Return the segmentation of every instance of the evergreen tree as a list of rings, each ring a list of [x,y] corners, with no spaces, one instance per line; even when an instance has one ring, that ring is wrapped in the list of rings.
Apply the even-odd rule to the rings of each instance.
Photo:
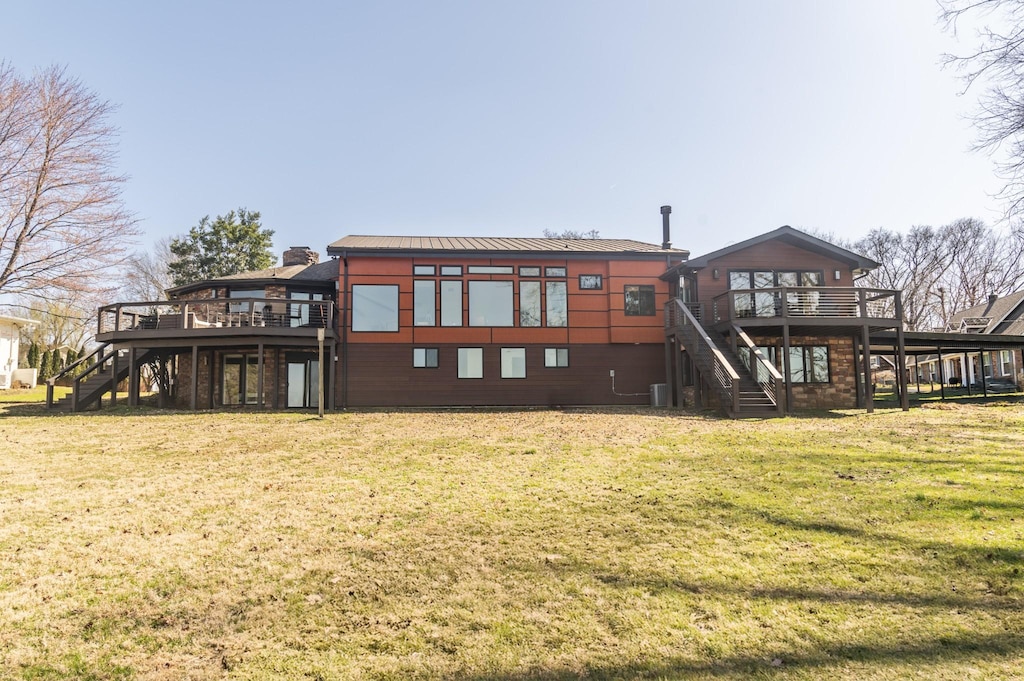
[[[34,341],[30,343],[27,355],[27,361],[28,367],[37,369],[39,368],[40,354],[38,345]]]
[[[233,210],[224,216],[218,216],[211,222],[208,216],[204,218],[184,236],[172,240],[169,247],[174,259],[167,267],[174,286],[271,267],[276,259],[271,251],[273,231],[262,227],[260,220],[260,213],[240,208],[237,213]]]
[[[50,350],[45,350],[42,354],[40,361],[38,379],[40,381],[45,381],[52,375],[50,371],[51,363],[51,354]]]
[[[57,375],[62,369],[62,359],[60,351],[55,349],[51,354],[50,359],[51,364],[50,367],[50,376],[52,377]]]

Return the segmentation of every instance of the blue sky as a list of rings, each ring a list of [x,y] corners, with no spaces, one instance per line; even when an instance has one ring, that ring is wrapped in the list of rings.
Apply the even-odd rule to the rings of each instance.
[[[1001,216],[991,159],[969,150],[974,135],[966,119],[977,93],[958,96],[961,84],[939,66],[941,54],[959,47],[937,22],[935,0],[623,1],[532,0],[309,2],[90,2],[53,0],[42,17],[36,2],[5,6],[1,57],[24,73],[56,62],[118,106],[121,170],[130,177],[124,193],[144,232],[140,245],[185,232],[201,218],[242,206],[262,212],[264,225],[275,230],[276,251],[294,245],[324,246],[347,234],[423,234],[539,236],[544,229],[598,229],[602,237],[660,241],[659,205],[673,204],[673,242],[696,255],[786,224],[854,238],[879,225],[899,230],[971,216],[994,222]]]

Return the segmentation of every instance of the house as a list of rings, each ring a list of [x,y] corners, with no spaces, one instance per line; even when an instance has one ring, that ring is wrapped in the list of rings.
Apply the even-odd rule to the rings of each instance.
[[[660,275],[687,259],[687,251],[671,248],[667,233],[661,245],[629,240],[454,237],[405,237],[349,236],[330,244],[327,251],[340,262],[339,302],[340,338],[339,406],[523,406],[647,404],[652,384],[664,382],[664,305],[669,301],[670,286]]]
[[[969,333],[993,336],[1024,336],[1024,290],[1004,296],[990,295],[985,303],[954,313],[945,329],[952,333]],[[942,374],[948,377],[958,377],[961,385],[981,385],[981,372],[983,368],[985,378],[1020,383],[1020,375],[1024,368],[1021,346],[985,350],[942,358]],[[934,363],[939,364],[937,356]]]
[[[35,387],[36,379],[36,369],[19,369],[20,336],[23,329],[31,328],[38,323],[34,320],[12,316],[0,315],[0,389],[10,389],[16,381],[27,386]]]
[[[661,244],[633,240],[455,237],[348,236],[329,244],[325,261],[307,247],[289,248],[280,267],[192,283],[169,290],[170,301],[120,302],[99,308],[97,341],[102,345],[83,362],[66,406],[83,410],[111,394],[112,381],[128,379],[128,403],[137,404],[142,367],[164,377],[162,395],[184,408],[310,408],[324,401],[326,408],[383,407],[630,405],[657,403],[715,406],[731,416],[772,416],[804,409],[874,408],[872,374],[884,354],[904,367],[906,354],[937,354],[963,348],[1006,348],[1018,338],[968,333],[914,334],[904,331],[901,292],[855,285],[878,262],[786,226],[694,258],[670,243],[668,206],[664,206]],[[906,371],[895,375],[900,405],[908,408]]]
[[[902,353],[902,310],[900,292],[854,286],[857,279],[879,263],[788,226],[783,227],[683,262],[662,276],[673,284],[666,357],[670,358],[673,394],[685,394],[686,384],[692,380],[698,402],[707,394],[734,415],[791,411],[801,409],[872,408],[871,387],[873,335],[888,330],[897,334],[897,353]]]

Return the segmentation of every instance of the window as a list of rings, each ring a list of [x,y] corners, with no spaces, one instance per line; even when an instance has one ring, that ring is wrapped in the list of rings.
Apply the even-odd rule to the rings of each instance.
[[[427,275],[431,276],[435,275],[436,269],[435,265],[414,265],[414,275]]]
[[[447,327],[457,327],[463,325],[463,306],[462,281],[441,281],[441,325]]]
[[[537,327],[541,326],[541,283],[538,281],[520,281],[519,285],[520,327]]]
[[[603,279],[601,274],[581,274],[579,277],[579,288],[582,290],[598,290],[602,289]]]
[[[655,316],[655,287],[652,285],[624,285],[624,310],[626,316]]]
[[[548,327],[567,327],[567,289],[566,282],[562,281],[549,281],[544,283],[546,284],[546,318]]]
[[[258,357],[254,355],[224,355],[222,374],[221,397],[223,405],[256,404],[258,395]]]
[[[319,400],[319,363],[315,355],[306,355],[299,353],[287,353],[286,357],[287,369],[287,384],[286,407],[291,408],[302,408],[317,407]]]
[[[483,378],[483,348],[458,348],[458,379],[479,379]]]
[[[513,325],[513,281],[469,281],[469,306],[470,326],[483,326],[500,327]]]
[[[826,383],[830,382],[829,371],[829,352],[827,346],[801,346],[790,348],[790,380],[794,383]]]
[[[265,297],[265,291],[262,289],[233,289],[229,291],[229,298],[261,298]],[[249,312],[249,302],[236,302],[234,303],[229,303],[229,312],[236,313],[243,312]],[[258,312],[262,310],[264,303],[260,302],[256,302],[254,306],[254,311]]]
[[[525,348],[501,348],[501,377],[504,379],[519,379],[526,378],[526,352]]]
[[[545,277],[566,277],[566,267],[545,267]]]
[[[413,368],[438,368],[438,348],[413,348]]]
[[[528,266],[520,266],[519,269],[519,277],[539,277],[541,269],[540,267]]]
[[[414,285],[414,326],[434,326],[436,323],[436,313],[435,282],[432,280],[415,280]]]
[[[467,271],[471,274],[513,274],[515,269],[511,266],[469,266]]]
[[[391,332],[398,331],[398,309],[399,289],[397,285],[352,285],[352,332]]]
[[[552,368],[563,368],[568,367],[568,348],[545,348],[544,354],[545,362],[545,367]]]
[[[1008,350],[1000,350],[1001,375],[1007,376],[1012,374],[1012,353]]]
[[[462,266],[441,266],[441,276],[461,276],[463,272]]]

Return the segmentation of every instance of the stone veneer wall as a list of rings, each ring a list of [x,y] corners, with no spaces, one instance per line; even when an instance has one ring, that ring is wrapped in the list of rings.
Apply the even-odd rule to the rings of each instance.
[[[819,384],[805,384],[793,383],[792,388],[793,409],[848,409],[857,407],[857,375],[853,339],[848,337],[793,336],[790,341],[790,346],[829,346],[830,382]],[[774,337],[768,338],[756,337],[752,340],[759,346],[775,346],[781,365],[782,351],[782,344],[780,339]],[[784,372],[784,365],[779,367],[780,372]]]

